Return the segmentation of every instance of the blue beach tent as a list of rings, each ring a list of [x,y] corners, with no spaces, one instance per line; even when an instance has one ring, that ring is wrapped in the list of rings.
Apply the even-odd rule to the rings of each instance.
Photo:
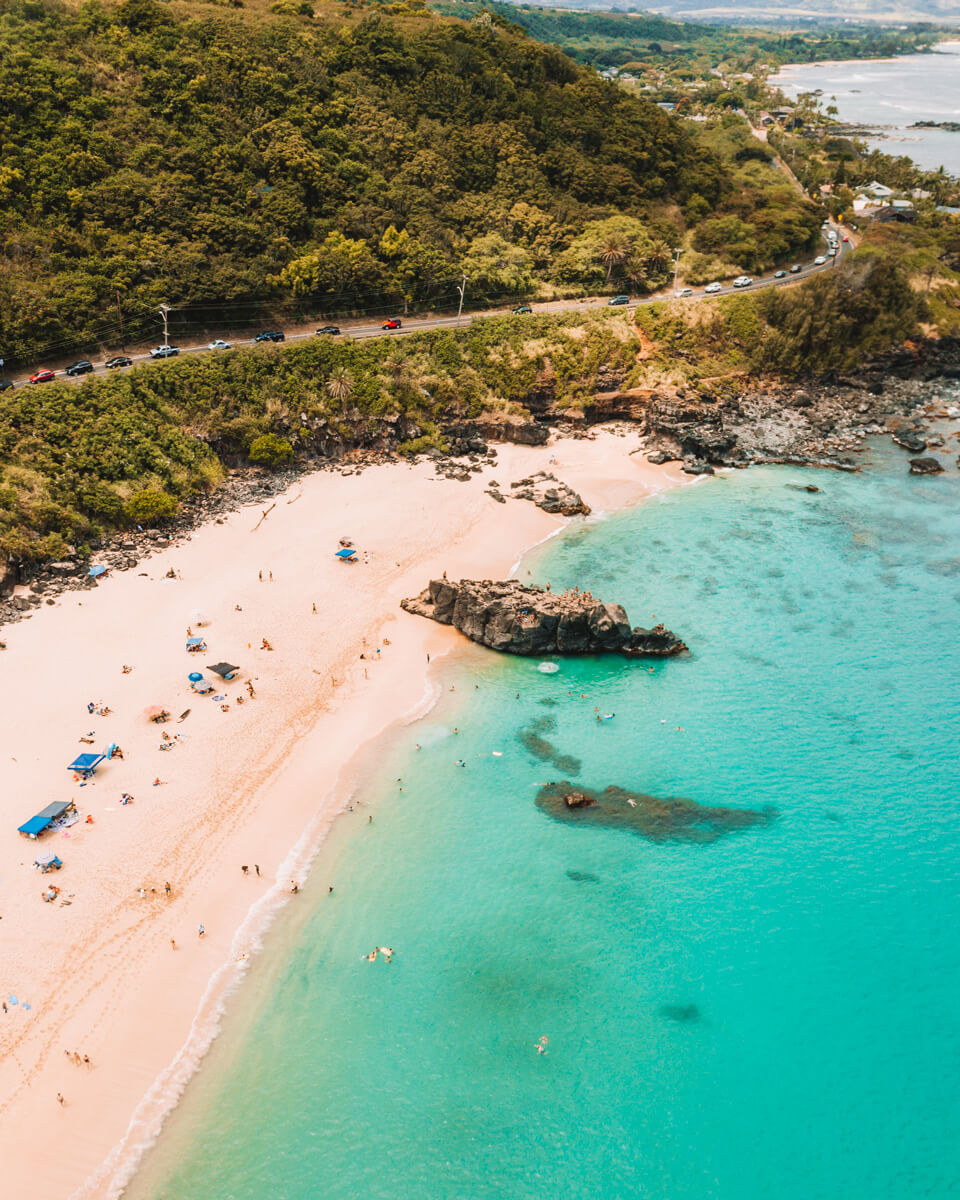
[[[186,651],[189,653],[199,652],[206,649],[206,643],[202,637],[191,637],[186,640]]]
[[[105,759],[105,754],[86,753],[78,756],[72,763],[68,765],[67,769],[74,771],[85,779],[93,775],[98,767]]]
[[[73,808],[75,803],[71,800],[65,801],[53,802],[36,815],[19,827],[17,831],[31,838],[35,838],[55,820]]]
[[[107,571],[107,567],[104,565],[94,565],[89,568],[88,576],[91,578],[96,579],[104,575]]]
[[[50,822],[49,819],[37,815],[18,827],[18,832],[31,838],[35,838],[46,829]]]
[[[348,561],[356,557],[356,551],[351,548],[344,548],[337,551],[334,556],[343,561]]]

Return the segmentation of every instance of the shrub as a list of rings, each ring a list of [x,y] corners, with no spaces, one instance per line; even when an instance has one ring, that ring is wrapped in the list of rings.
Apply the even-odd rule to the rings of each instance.
[[[252,463],[272,468],[277,467],[292,460],[294,452],[291,443],[273,433],[265,433],[255,439],[250,447],[249,458]]]
[[[131,521],[144,525],[158,524],[170,519],[176,514],[178,506],[176,499],[167,492],[154,489],[145,489],[135,494],[128,502],[125,508],[126,514]]]

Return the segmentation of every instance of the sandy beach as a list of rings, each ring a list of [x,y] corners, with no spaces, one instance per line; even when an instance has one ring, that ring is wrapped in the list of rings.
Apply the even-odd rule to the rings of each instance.
[[[324,831],[350,799],[347,765],[370,740],[430,701],[429,663],[458,644],[461,636],[401,611],[399,601],[445,570],[451,578],[504,576],[524,551],[565,524],[525,501],[497,503],[483,492],[491,478],[504,485],[537,469],[551,469],[599,512],[615,510],[687,479],[674,467],[655,467],[637,453],[637,436],[600,431],[595,439],[561,440],[545,448],[501,446],[498,460],[466,483],[438,480],[430,463],[382,465],[344,479],[337,471],[309,474],[284,493],[260,525],[261,508],[250,506],[193,533],[132,569],[106,578],[92,591],[62,593],[56,604],[4,632],[5,749],[0,764],[0,995],[0,1142],[5,1194],[43,1200],[116,1196],[211,1040],[223,999],[276,907],[288,901]],[[76,801],[80,821],[30,841],[16,827],[54,800]],[[192,694],[186,675],[223,659],[239,665],[238,677],[209,696]],[[115,743],[123,750],[83,786],[66,767],[77,754]],[[340,536],[350,536],[367,560],[348,567],[333,557]],[[44,876],[32,865],[38,852],[58,854],[64,868]],[[206,653],[186,654],[187,626],[206,641]],[[143,714],[153,704],[170,711],[171,721],[156,726]],[[62,890],[50,904],[40,898],[49,882]],[[88,712],[89,703],[110,707],[109,716]],[[190,624],[197,609],[209,619],[202,627]]]

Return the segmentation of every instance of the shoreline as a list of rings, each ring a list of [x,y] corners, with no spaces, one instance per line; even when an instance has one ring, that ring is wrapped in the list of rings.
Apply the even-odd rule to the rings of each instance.
[[[426,659],[457,645],[459,635],[399,611],[399,596],[417,593],[432,574],[501,574],[520,554],[568,524],[523,501],[501,506],[482,494],[488,476],[528,474],[559,453],[561,476],[601,509],[617,508],[688,480],[675,468],[656,467],[630,454],[638,438],[604,432],[595,439],[558,440],[548,449],[502,445],[498,460],[465,484],[435,480],[431,464],[378,466],[348,480],[325,472],[298,480],[257,534],[252,529],[256,505],[209,524],[91,592],[65,592],[44,616],[11,627],[4,663],[19,708],[6,725],[17,755],[0,765],[5,822],[0,832],[0,901],[11,952],[2,991],[19,999],[0,1020],[0,1143],[12,1191],[44,1200],[116,1196],[175,1101],[215,1034],[221,1010],[253,949],[345,803],[345,777],[362,748],[430,701]],[[188,693],[183,678],[193,664],[183,652],[183,613],[201,603],[214,617],[203,631],[211,656],[232,655],[258,692],[241,710],[228,695],[229,711]],[[124,744],[125,760],[107,764],[84,792],[68,784],[59,755],[75,753],[70,727]],[[49,800],[72,798],[95,820],[29,843],[14,830]],[[160,731],[140,715],[147,702],[193,711],[172,754],[154,755]],[[65,861],[55,880],[72,903],[43,904],[37,894],[50,879],[26,873],[38,849],[54,849]],[[353,569],[332,560],[337,536],[347,533],[370,548],[370,564]],[[123,786],[136,798],[131,807],[102,803]],[[102,720],[82,706],[95,697],[115,710]],[[262,884],[237,868],[263,858]],[[90,1069],[63,1060],[72,1047],[91,1058]],[[277,572],[278,588],[257,579],[258,564]],[[255,637],[270,636],[277,653],[254,650]],[[158,770],[170,776],[169,787],[149,788]],[[43,1157],[52,1132],[58,1142],[58,1158]],[[310,595],[323,605],[311,627]],[[173,898],[161,894],[166,878],[174,884]],[[136,667],[122,681],[120,664]],[[368,641],[384,648],[373,658]]]

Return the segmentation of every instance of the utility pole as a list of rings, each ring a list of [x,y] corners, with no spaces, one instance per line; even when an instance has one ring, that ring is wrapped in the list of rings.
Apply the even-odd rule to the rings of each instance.
[[[120,338],[121,350],[124,354],[126,352],[123,323],[121,306],[120,291],[118,287],[116,293]]]
[[[464,273],[462,279],[462,284],[457,286],[457,290],[460,296],[457,318],[457,325],[459,326],[461,321],[461,317],[464,300],[466,285],[468,281],[468,278]]]
[[[678,276],[680,256],[682,252],[682,248],[678,248],[674,250],[675,256],[674,287],[674,295],[677,291]]]
[[[168,315],[171,310],[168,305],[162,303],[159,307],[159,311],[162,317],[164,329],[164,339],[163,343],[165,347],[169,344],[168,337]]]

